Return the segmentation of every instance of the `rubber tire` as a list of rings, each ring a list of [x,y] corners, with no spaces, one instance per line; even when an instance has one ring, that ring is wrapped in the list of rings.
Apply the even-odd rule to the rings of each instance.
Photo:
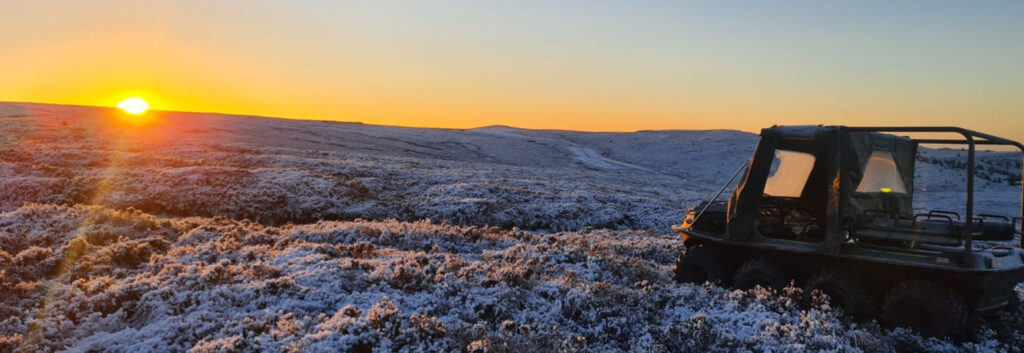
[[[910,280],[897,284],[886,296],[883,308],[883,321],[888,328],[904,327],[913,329],[922,335],[928,337],[962,337],[967,331],[967,325],[970,314],[966,303],[956,294],[941,284],[925,280]]]
[[[729,285],[729,271],[726,259],[720,252],[708,247],[701,245],[697,245],[678,255],[673,271],[673,277],[677,283],[690,283],[701,284],[709,282],[724,286]]]
[[[999,316],[995,326],[996,338],[1008,341],[1012,340],[1024,323],[1024,307],[1021,306],[1021,300],[1014,291],[1009,303],[1006,307],[996,310]]]
[[[804,286],[804,301],[808,304],[812,302],[812,293],[816,290],[829,296],[831,307],[842,309],[845,317],[854,321],[861,321],[871,318],[875,312],[876,296],[869,283],[859,276],[844,270],[836,268],[827,268],[814,273]]]
[[[1022,302],[1019,296],[1013,290],[1009,303],[1001,310],[1007,311],[1013,313],[1024,313],[1024,307],[1022,307]],[[1019,316],[1024,318],[1024,315]]]
[[[733,283],[736,288],[744,290],[752,289],[757,285],[778,290],[782,289],[789,285],[792,278],[777,262],[765,257],[757,257],[743,264],[736,272],[733,278]]]
[[[1019,330],[1020,327],[1024,327],[1024,308],[1022,308],[1020,299],[1014,291],[1011,291],[1011,295],[1009,303],[1005,306],[986,313],[975,313],[969,320],[967,335],[975,337],[980,328],[989,328],[994,330],[996,334],[996,339],[1006,342],[1012,341]]]

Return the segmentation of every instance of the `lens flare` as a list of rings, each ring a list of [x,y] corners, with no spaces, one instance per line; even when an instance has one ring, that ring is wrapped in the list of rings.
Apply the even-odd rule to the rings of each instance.
[[[117,107],[130,114],[137,115],[143,114],[149,109],[149,105],[146,101],[141,98],[136,97],[132,97],[123,100],[117,103]]]

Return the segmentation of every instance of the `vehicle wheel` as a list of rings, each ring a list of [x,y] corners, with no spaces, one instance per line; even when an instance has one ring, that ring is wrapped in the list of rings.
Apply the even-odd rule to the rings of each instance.
[[[747,290],[759,285],[766,288],[781,289],[786,287],[792,278],[777,262],[765,257],[759,257],[751,260],[742,265],[736,272],[733,279],[734,286],[739,289]]]
[[[1006,307],[1005,311],[1013,313],[1024,313],[1024,307],[1022,307],[1022,303],[1020,297],[1014,291],[1010,298],[1010,300]],[[1024,315],[1017,315],[1020,317],[1024,317]]]
[[[911,280],[900,283],[891,290],[886,297],[883,308],[883,321],[889,328],[900,327],[906,327],[916,330],[922,335],[932,337],[954,337],[961,336],[965,331],[969,313],[966,303],[957,295],[941,284],[924,280]]]
[[[1016,293],[1011,291],[1011,295],[1009,303],[1004,307],[982,314],[975,313],[968,322],[968,334],[973,335],[977,333],[979,328],[986,327],[995,330],[997,339],[1009,342],[1013,340],[1020,328],[1024,326],[1024,308],[1022,308],[1020,300]]]
[[[710,282],[722,285],[728,285],[729,273],[725,257],[720,252],[702,245],[697,245],[678,255],[673,272],[673,278],[679,283],[692,283],[701,284],[705,282]]]
[[[842,309],[846,317],[853,320],[865,320],[873,315],[875,307],[875,296],[870,285],[859,276],[843,270],[834,268],[819,270],[808,280],[804,287],[804,301],[811,304],[813,293],[816,290],[829,297],[831,307]]]

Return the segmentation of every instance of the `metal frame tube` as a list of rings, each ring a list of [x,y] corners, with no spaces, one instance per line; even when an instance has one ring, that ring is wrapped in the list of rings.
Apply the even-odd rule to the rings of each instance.
[[[1016,146],[1022,153],[1024,158],[1024,145],[1015,141],[971,130],[955,127],[848,127],[848,131],[869,132],[923,132],[956,133],[963,135],[965,140],[941,139],[910,139],[919,143],[934,144],[968,144],[967,195],[967,220],[964,235],[966,255],[964,264],[969,266],[972,258],[973,218],[974,185],[975,171],[975,155],[976,145],[997,145]],[[1020,217],[1024,218],[1024,159],[1022,159],[1021,178],[1021,204]],[[1020,247],[1024,249],[1024,234],[1020,240]]]
[[[732,176],[722,188],[716,193],[712,199],[707,202],[700,212],[696,214],[694,218],[691,222],[691,228],[697,221],[705,212],[721,195],[733,182],[740,173],[745,170],[750,162],[751,161],[747,160],[741,166]]]
[[[975,145],[973,136],[965,134],[969,147],[968,151],[967,180],[967,186],[966,215],[965,227],[963,236],[965,243],[965,247],[964,266],[972,266],[973,261],[973,227],[974,215],[973,211],[974,197],[975,171]]]

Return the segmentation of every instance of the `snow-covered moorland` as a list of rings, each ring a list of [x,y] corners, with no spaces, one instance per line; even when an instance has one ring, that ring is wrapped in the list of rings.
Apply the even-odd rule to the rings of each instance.
[[[967,343],[924,339],[903,330],[887,331],[874,324],[846,324],[828,306],[802,307],[797,289],[774,293],[674,284],[669,275],[681,242],[667,228],[681,220],[685,208],[717,189],[754,147],[754,135],[729,131],[658,131],[631,133],[588,133],[492,127],[468,130],[415,129],[354,124],[181,113],[159,114],[155,125],[130,128],[115,122],[111,110],[0,102],[0,351],[183,351],[206,352],[263,351],[598,351],[1020,351],[1024,344],[1020,307]],[[922,159],[917,188],[931,192],[919,208],[957,208],[957,167],[947,161],[954,152],[934,151]],[[982,204],[1005,214],[1019,188],[1002,182],[1002,162],[992,160],[991,177],[978,183]]]
[[[114,111],[97,108],[15,104],[0,104],[0,174],[0,210],[11,210],[26,202],[103,205],[117,208],[132,207],[155,214],[174,216],[217,216],[254,220],[265,224],[304,223],[320,219],[355,219],[446,220],[452,224],[487,225],[558,231],[590,227],[665,230],[683,216],[683,205],[691,204],[714,189],[752,151],[755,135],[731,131],[678,131],[598,134],[560,131],[536,131],[497,127],[466,130],[418,129],[331,122],[302,121],[189,113],[166,113],[158,116],[159,122],[144,128],[127,128],[112,118]],[[712,163],[695,168],[690,161],[695,155]]]
[[[133,210],[117,211],[93,206],[30,205],[0,215],[1,258],[5,271],[0,283],[3,297],[0,350],[89,352],[94,350],[223,352],[240,351],[475,351],[652,351],[894,351],[1008,350],[1024,343],[1010,328],[983,332],[980,342],[960,345],[879,329],[878,325],[850,326],[825,307],[801,308],[794,293],[729,291],[715,286],[676,285],[668,275],[678,246],[677,238],[650,232],[601,230],[540,235],[490,227],[436,225],[424,222],[323,221],[305,225],[273,227],[222,218],[164,219]]]

